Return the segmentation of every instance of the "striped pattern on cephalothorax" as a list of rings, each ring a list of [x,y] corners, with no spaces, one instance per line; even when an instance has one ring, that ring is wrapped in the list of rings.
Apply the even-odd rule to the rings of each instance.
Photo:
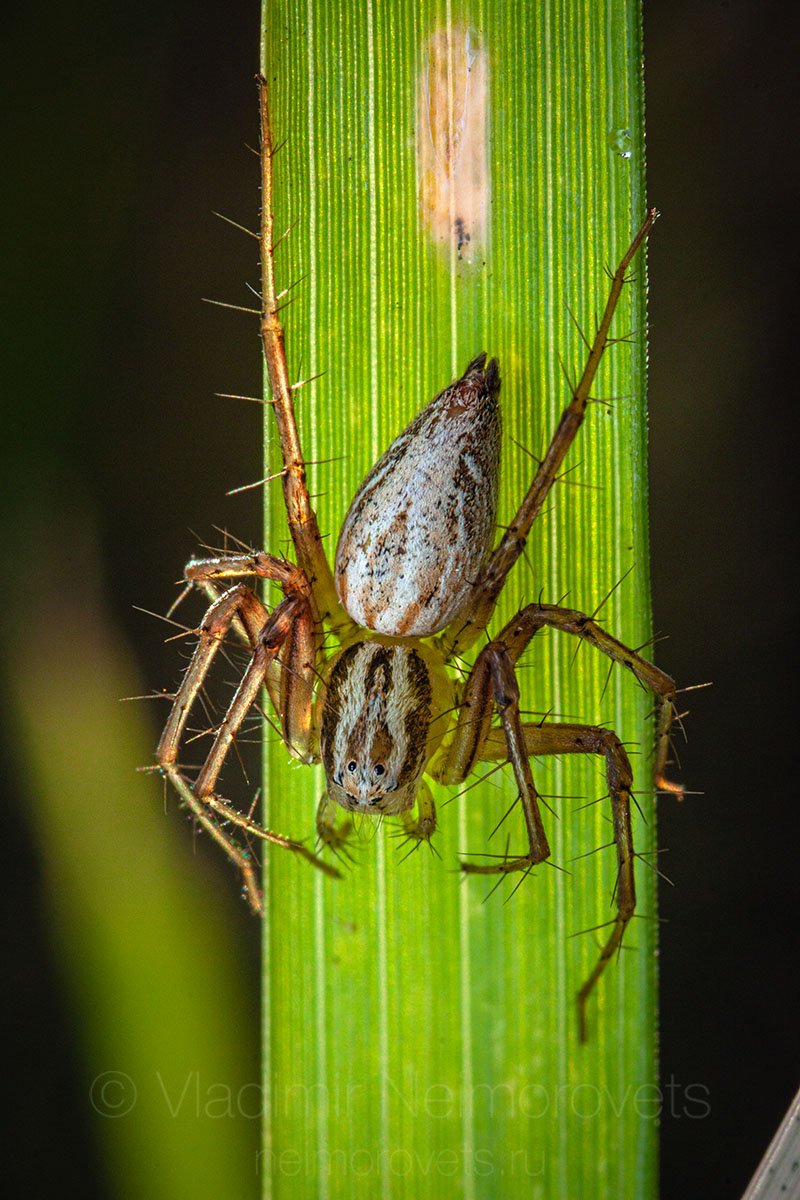
[[[500,451],[499,372],[497,362],[481,354],[468,366],[463,376],[433,399],[388,448],[358,490],[341,529],[336,555],[335,584],[343,606],[356,623],[386,635],[426,637],[444,628],[464,600],[490,548],[495,526]]]
[[[322,704],[319,754],[324,765],[330,798],[347,809],[396,813],[412,807],[419,779],[429,757],[429,731],[434,709],[434,687],[426,657],[415,648],[370,640],[351,645],[336,659],[330,671]]]

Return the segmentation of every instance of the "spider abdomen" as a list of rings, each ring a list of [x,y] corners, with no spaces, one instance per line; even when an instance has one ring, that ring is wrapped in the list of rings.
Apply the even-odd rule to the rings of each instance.
[[[499,373],[497,361],[482,354],[470,363],[463,376],[434,398],[389,447],[359,488],[342,526],[336,553],[335,582],[340,600],[351,617],[362,626],[390,636],[426,637],[444,628],[462,603],[491,545],[495,526],[500,448]]]

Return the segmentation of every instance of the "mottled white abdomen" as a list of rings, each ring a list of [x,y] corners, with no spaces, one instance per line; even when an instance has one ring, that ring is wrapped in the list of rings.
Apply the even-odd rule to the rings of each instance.
[[[456,612],[477,575],[494,537],[500,446],[499,390],[500,380],[497,362],[481,354],[469,365],[463,376],[433,399],[392,444],[370,472],[355,497],[342,527],[336,552],[335,581],[341,603],[358,624],[390,636],[428,636],[444,628]]]

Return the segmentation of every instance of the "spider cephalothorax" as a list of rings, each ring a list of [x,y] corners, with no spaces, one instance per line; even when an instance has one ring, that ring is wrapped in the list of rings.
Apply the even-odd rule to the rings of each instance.
[[[674,788],[664,781],[675,690],[672,680],[581,612],[540,602],[526,605],[481,648],[464,678],[451,682],[452,664],[487,631],[496,601],[581,425],[628,267],[657,217],[650,211],[614,272],[607,301],[578,383],[516,514],[494,547],[500,436],[498,362],[482,353],[407,426],[365,478],[343,523],[332,572],[308,492],[278,310],[273,261],[272,148],[266,81],[261,80],[261,333],[284,466],[281,477],[296,563],[260,551],[189,562],[185,580],[213,600],[159,744],[158,765],[186,806],[241,870],[249,903],[260,913],[263,901],[251,856],[235,831],[288,848],[332,876],[338,870],[299,842],[264,828],[219,797],[217,783],[223,763],[249,713],[266,688],[288,750],[300,761],[323,763],[328,788],[316,816],[321,846],[337,850],[350,827],[336,822],[337,810],[400,817],[408,837],[427,842],[436,829],[436,812],[425,774],[445,784],[462,784],[479,762],[509,762],[515,775],[528,843],[526,854],[461,865],[465,872],[484,875],[528,871],[550,855],[531,767],[533,756],[593,753],[604,760],[617,857],[616,914],[594,969],[577,994],[583,1035],[586,1000],[621,941],[635,908],[634,857],[630,817],[632,774],[627,754],[615,732],[599,726],[524,719],[514,665],[543,626],[577,637],[628,669],[655,696],[657,713],[656,786]],[[188,717],[229,630],[251,647],[249,662],[201,769],[192,779],[178,761]],[[285,598],[270,612],[244,578],[269,579],[281,587]],[[338,646],[331,651],[324,642],[325,629]]]
[[[446,673],[441,668],[433,652],[424,647],[390,642],[386,639],[369,639],[349,645],[333,662],[321,699],[320,752],[330,799],[348,810],[396,814],[413,808],[420,778],[427,764],[447,728],[440,719],[434,726],[434,716],[452,709],[452,693]]]

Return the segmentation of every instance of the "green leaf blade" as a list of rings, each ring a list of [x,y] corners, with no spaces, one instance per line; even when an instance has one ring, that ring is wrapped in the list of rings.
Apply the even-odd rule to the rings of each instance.
[[[481,349],[501,360],[505,438],[499,520],[508,522],[533,474],[528,451],[542,453],[570,394],[557,357],[576,375],[586,355],[566,306],[589,333],[608,292],[602,264],[615,265],[644,214],[640,14],[636,4],[438,5],[434,3],[348,6],[311,0],[305,5],[267,4],[267,43],[276,139],[289,138],[277,161],[278,229],[298,223],[277,259],[282,286],[303,276],[299,297],[286,314],[292,376],[327,371],[298,401],[301,431],[331,557],[342,516],[365,473],[403,425]],[[636,920],[590,1004],[590,1044],[578,1046],[574,995],[598,956],[594,936],[569,937],[609,919],[614,881],[613,850],[571,861],[610,840],[608,802],[574,811],[606,791],[601,763],[586,760],[535,763],[538,782],[556,813],[544,814],[557,868],[539,867],[506,905],[507,884],[483,904],[491,883],[457,875],[460,854],[525,844],[517,811],[490,842],[489,834],[514,798],[514,784],[500,771],[453,802],[453,792],[437,788],[440,862],[423,847],[402,863],[388,824],[355,842],[356,863],[341,882],[327,880],[278,851],[267,858],[265,1038],[272,1107],[264,1165],[267,1196],[649,1196],[655,1188],[655,924]],[[611,412],[594,405],[566,465],[582,464],[555,490],[503,595],[491,629],[538,595],[591,612],[631,565],[635,568],[602,609],[605,626],[635,647],[650,637],[646,509],[644,259],[640,257],[615,319],[614,335],[639,330],[635,344],[611,349],[596,382],[600,396],[617,396]],[[472,27],[489,63],[488,151],[491,206],[485,256],[473,270],[432,242],[420,219],[417,98],[430,38],[448,22]],[[523,706],[556,719],[608,723],[635,749],[634,770],[648,824],[635,820],[636,850],[652,848],[649,698],[616,670],[604,692],[608,663],[550,633],[523,656]],[[268,822],[293,836],[308,836],[324,783],[321,772],[290,767],[280,744],[268,751]],[[286,544],[285,521],[278,490],[268,496],[269,549]],[[639,913],[655,917],[654,876],[638,862]],[[267,460],[274,471],[278,447],[267,412]]]

